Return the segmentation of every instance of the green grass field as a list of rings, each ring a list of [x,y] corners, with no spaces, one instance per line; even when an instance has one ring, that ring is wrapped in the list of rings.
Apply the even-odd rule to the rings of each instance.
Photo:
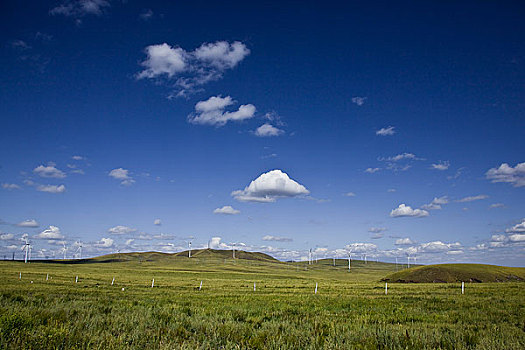
[[[304,263],[286,263],[263,259],[255,260],[233,259],[228,255],[202,254],[191,259],[166,254],[148,253],[102,257],[89,262],[70,264],[42,262],[23,263],[6,261],[0,262],[0,347],[7,349],[180,349],[505,349],[525,349],[525,284],[519,282],[497,283],[466,283],[465,294],[461,295],[460,283],[389,284],[388,295],[381,279],[397,270],[394,264],[354,261],[351,273],[345,260],[338,260],[335,268],[330,260],[322,260],[310,266]],[[319,293],[313,294],[317,282]],[[150,288],[154,277],[156,287]],[[202,290],[197,290],[202,280]]]

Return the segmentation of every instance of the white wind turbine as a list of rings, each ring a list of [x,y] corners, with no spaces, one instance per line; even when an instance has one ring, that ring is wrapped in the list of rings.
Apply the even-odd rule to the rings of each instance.
[[[63,246],[62,250],[63,254],[63,260],[67,259],[66,258],[67,249],[69,249],[66,246],[65,242],[63,242]]]
[[[77,244],[78,247],[75,253],[75,254],[78,253],[80,254],[78,255],[81,260],[82,258],[82,246],[83,246],[81,241],[78,241]]]
[[[190,240],[188,243],[189,250],[188,248],[188,258],[191,258],[191,244],[192,244]]]
[[[25,250],[25,259],[24,261],[26,264],[28,260],[28,256],[30,248],[30,244],[27,239],[27,238],[25,239],[25,243],[22,247],[22,250]]]
[[[349,250],[348,255],[348,270],[351,271],[351,264],[352,254],[352,250]]]

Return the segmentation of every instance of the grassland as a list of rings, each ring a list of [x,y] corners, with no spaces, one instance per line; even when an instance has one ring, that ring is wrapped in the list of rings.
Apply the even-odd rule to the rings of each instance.
[[[345,260],[338,260],[334,268],[331,260],[322,260],[312,265],[259,260],[232,259],[225,256],[204,255],[191,258],[151,253],[147,255],[105,257],[91,262],[77,264],[0,262],[0,348],[7,349],[200,349],[508,349],[525,349],[525,293],[521,282],[497,283],[466,283],[466,295],[461,295],[460,284],[390,284],[387,296],[384,283],[379,280],[396,270],[396,265],[382,263],[354,261],[351,273]],[[317,282],[319,293],[313,294]],[[154,277],[156,287],[150,288]],[[202,290],[197,290],[202,280]]]

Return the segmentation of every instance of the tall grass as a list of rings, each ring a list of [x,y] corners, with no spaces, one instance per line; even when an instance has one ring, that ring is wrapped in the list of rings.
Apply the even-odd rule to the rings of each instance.
[[[395,268],[391,265],[376,263],[358,264],[350,274],[342,260],[336,268],[322,262],[305,271],[305,265],[240,261],[201,261],[181,258],[159,262],[135,262],[65,265],[56,264],[1,262],[0,270],[0,348],[9,349],[251,349],[525,349],[525,296],[522,283],[480,284],[466,284],[466,295],[460,295],[460,284],[389,284],[389,295],[384,295],[384,284],[377,281]],[[318,295],[313,294],[316,281],[319,286]],[[151,288],[151,278],[155,278],[156,288]],[[116,279],[114,286],[109,285],[114,275]],[[257,282],[257,291],[253,292],[253,282]],[[203,290],[197,290],[202,279]],[[45,282],[47,273],[53,278]],[[79,275],[79,283],[75,283],[75,275]],[[17,279],[21,270],[22,280]]]

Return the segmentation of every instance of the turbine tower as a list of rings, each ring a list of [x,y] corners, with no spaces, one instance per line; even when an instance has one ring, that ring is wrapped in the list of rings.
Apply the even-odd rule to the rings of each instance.
[[[188,242],[189,249],[188,253],[188,257],[191,258],[191,241]]]
[[[63,249],[62,247],[63,255],[63,260],[67,259],[66,258],[66,256],[67,248],[65,242],[63,242]]]
[[[28,259],[29,250],[30,245],[27,240],[27,238],[25,239],[25,243],[22,247],[22,250],[25,250],[25,258],[24,262],[27,263]]]
[[[75,253],[75,254],[78,253],[79,253],[79,258],[82,259],[82,242],[80,241],[77,242],[78,247]]]

